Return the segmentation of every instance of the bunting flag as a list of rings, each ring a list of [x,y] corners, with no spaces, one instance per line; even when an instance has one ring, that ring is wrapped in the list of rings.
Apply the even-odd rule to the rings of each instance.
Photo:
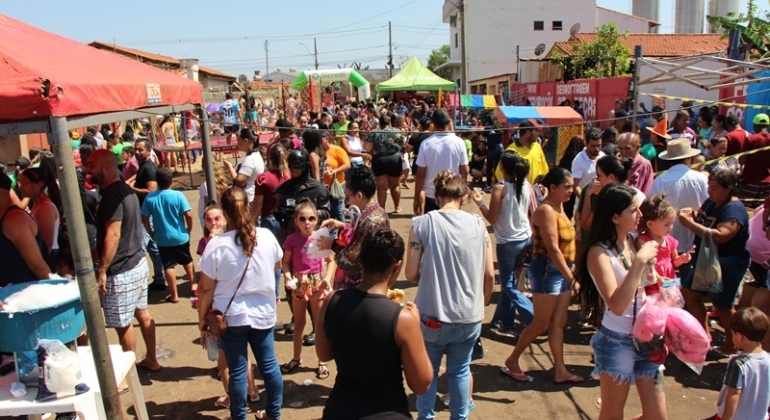
[[[651,97],[657,99],[662,99],[678,101],[691,101],[695,104],[704,104],[731,107],[736,107],[746,109],[770,109],[770,105],[742,104],[743,103],[727,102],[715,101],[689,98],[673,96],[647,93],[640,92],[640,95]]]

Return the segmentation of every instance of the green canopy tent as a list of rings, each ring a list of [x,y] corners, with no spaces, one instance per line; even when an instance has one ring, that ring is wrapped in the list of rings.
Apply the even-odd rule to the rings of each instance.
[[[341,69],[305,71],[299,74],[289,87],[291,88],[300,91],[311,81],[319,81],[322,83],[327,83],[343,81],[348,81],[358,88],[358,92],[359,100],[366,100],[370,95],[370,83],[354,69]]]
[[[407,91],[435,91],[442,90],[449,93],[455,89],[455,83],[444,79],[438,76],[422,64],[416,56],[413,56],[395,76],[384,82],[377,84],[376,88],[378,92]]]

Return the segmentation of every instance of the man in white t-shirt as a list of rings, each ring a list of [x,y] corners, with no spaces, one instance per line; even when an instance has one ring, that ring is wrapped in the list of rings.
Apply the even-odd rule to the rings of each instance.
[[[572,163],[572,174],[574,179],[575,193],[580,198],[581,191],[584,186],[593,181],[596,176],[596,161],[605,155],[601,150],[602,142],[602,131],[599,129],[591,129],[587,135],[585,148],[575,158]]]
[[[463,179],[467,178],[469,172],[468,155],[464,140],[452,133],[447,131],[450,127],[451,120],[447,112],[440,108],[433,113],[431,117],[436,133],[422,142],[416,163],[418,168],[415,178],[415,196],[413,208],[415,215],[420,215],[439,208],[435,200],[435,191],[433,180],[437,173],[446,170],[452,170],[459,174]]]

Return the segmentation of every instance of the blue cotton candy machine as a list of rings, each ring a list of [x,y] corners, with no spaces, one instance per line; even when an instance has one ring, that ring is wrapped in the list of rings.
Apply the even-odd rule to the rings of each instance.
[[[0,311],[0,352],[19,352],[34,351],[39,339],[56,339],[65,344],[74,340],[82,334],[85,323],[85,319],[82,302],[78,296],[50,307],[44,307],[15,312]],[[53,279],[12,285],[0,289],[0,301],[4,301],[11,295],[35,284],[63,284],[70,281],[65,279]]]

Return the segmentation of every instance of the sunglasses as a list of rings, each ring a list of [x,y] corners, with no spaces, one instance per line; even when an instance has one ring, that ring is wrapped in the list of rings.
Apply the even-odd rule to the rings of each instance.
[[[205,222],[218,222],[222,220],[223,218],[223,216],[219,215],[212,217],[205,217]]]
[[[311,223],[316,222],[317,218],[316,216],[311,216],[307,217],[303,216],[299,216],[298,219],[301,223],[309,222]]]

